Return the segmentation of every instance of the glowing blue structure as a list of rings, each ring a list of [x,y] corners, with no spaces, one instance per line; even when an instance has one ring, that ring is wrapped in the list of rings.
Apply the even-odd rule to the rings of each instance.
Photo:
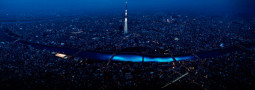
[[[124,61],[137,62],[142,62],[142,56],[138,55],[117,55],[113,57],[113,61]]]
[[[137,55],[118,55],[114,56],[112,60],[115,61],[122,61],[137,62],[170,62],[174,61],[172,57],[149,57],[145,56]],[[182,56],[178,57],[174,57],[176,58],[176,61],[191,60],[195,59],[195,57],[193,56]],[[144,57],[144,61],[143,58],[143,56]]]

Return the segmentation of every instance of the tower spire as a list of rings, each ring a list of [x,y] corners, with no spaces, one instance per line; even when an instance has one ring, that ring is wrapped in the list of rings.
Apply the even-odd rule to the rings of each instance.
[[[125,4],[126,2],[125,13],[125,18],[124,31],[125,34],[128,33],[128,29],[127,20],[127,0],[126,0]]]

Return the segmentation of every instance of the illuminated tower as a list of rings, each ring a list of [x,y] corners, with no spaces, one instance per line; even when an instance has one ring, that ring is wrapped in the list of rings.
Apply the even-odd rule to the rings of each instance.
[[[125,34],[128,33],[128,29],[127,18],[127,0],[126,0],[126,4],[125,13],[125,18],[124,31]]]

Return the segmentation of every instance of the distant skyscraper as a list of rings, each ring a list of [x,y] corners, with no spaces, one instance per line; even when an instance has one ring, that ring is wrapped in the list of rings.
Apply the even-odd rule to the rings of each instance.
[[[125,18],[124,31],[125,34],[128,33],[128,29],[127,18],[127,0],[126,0],[126,4],[125,13]]]

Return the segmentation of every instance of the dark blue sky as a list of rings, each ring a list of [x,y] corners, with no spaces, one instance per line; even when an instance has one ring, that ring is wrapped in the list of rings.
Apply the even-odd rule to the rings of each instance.
[[[0,0],[0,11],[2,14],[17,15],[22,13],[37,14],[43,13],[44,14],[60,14],[60,15],[64,13],[75,14],[81,13],[85,14],[94,13],[107,13],[109,14],[117,12],[122,12],[124,8],[125,0]],[[225,11],[223,10],[230,11],[236,11],[240,9],[241,8],[254,8],[252,7],[246,7],[249,5],[255,5],[254,2],[255,0],[128,0],[128,5],[129,13],[136,12],[159,12],[165,10],[180,10],[197,12],[212,12]]]

